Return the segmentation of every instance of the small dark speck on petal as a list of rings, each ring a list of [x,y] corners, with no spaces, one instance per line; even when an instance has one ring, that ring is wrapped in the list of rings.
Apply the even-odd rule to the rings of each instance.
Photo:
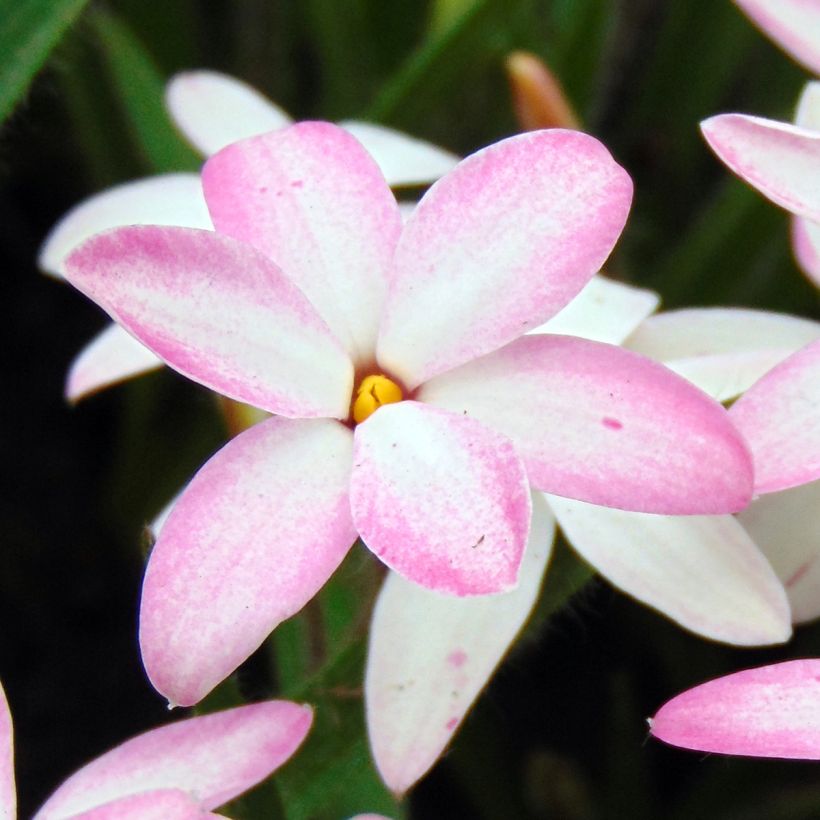
[[[303,180],[295,180],[290,183],[292,187],[297,188],[301,188],[305,185],[304,184]]]
[[[602,422],[603,426],[609,429],[614,430],[621,430],[623,427],[623,423],[616,419],[608,417],[603,417]]]

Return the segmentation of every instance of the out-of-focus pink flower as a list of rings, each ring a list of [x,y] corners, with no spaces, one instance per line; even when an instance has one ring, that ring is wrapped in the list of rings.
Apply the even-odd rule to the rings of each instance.
[[[310,707],[285,701],[268,701],[180,721],[145,733],[123,743],[75,772],[48,799],[35,815],[35,820],[60,820],[67,818],[90,820],[187,820],[222,817],[211,812],[260,782],[291,757],[302,743],[311,726],[312,714]],[[16,797],[12,721],[5,694],[0,686],[0,816],[12,820],[16,815]]]
[[[110,228],[138,224],[169,225],[213,229],[197,174],[173,173],[139,180],[111,188],[78,204],[55,225],[43,245],[38,259],[41,269],[56,277],[63,277],[65,257],[86,238]],[[207,157],[237,140],[291,125],[291,118],[259,92],[237,79],[211,71],[194,71],[175,75],[166,88],[166,101],[170,113],[183,134]],[[66,381],[66,398],[75,402],[96,391],[163,366],[159,358],[115,324],[101,332],[73,361]],[[341,125],[358,139],[375,159],[390,186],[427,185],[455,166],[459,158],[446,150],[385,127],[358,121],[345,121]]]
[[[707,752],[744,756],[820,760],[820,658],[789,661],[734,673],[697,686],[677,696],[665,704],[650,721],[650,732],[656,737],[671,745]]]

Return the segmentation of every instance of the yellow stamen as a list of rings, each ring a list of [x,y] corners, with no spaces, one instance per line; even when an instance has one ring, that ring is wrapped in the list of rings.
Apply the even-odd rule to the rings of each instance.
[[[385,404],[400,402],[403,397],[401,389],[395,382],[383,375],[375,374],[364,378],[358,388],[356,397],[353,403],[352,411],[354,420],[357,424],[363,422],[381,406]]]

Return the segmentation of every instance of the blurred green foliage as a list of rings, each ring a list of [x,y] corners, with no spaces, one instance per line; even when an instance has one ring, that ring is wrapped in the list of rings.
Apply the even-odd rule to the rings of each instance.
[[[516,130],[502,64],[511,49],[529,49],[549,62],[590,131],[603,139],[637,182],[633,216],[608,269],[614,276],[659,290],[667,306],[730,303],[820,316],[817,296],[791,260],[785,215],[728,174],[710,154],[698,133],[698,120],[726,109],[788,119],[805,75],[751,26],[728,0],[421,0],[386,3],[381,0],[188,0],[91,2],[83,15],[83,0],[1,0],[0,5],[0,117],[8,117],[0,141],[5,191],[0,202],[5,222],[6,275],[24,307],[35,282],[34,247],[63,209],[104,186],[146,174],[195,168],[200,160],[175,131],[162,105],[163,83],[180,68],[206,67],[228,71],[256,85],[297,117],[366,118],[394,125],[464,154]],[[236,817],[337,818],[369,810],[399,817],[566,818],[643,817],[810,818],[820,813],[820,771],[808,767],[710,761],[686,769],[681,753],[642,747],[643,717],[672,693],[700,679],[758,661],[820,651],[820,632],[808,627],[793,647],[749,654],[698,641],[590,579],[592,572],[564,545],[557,551],[534,622],[432,778],[401,806],[382,786],[368,757],[360,695],[368,613],[380,579],[378,566],[357,547],[316,601],[281,628],[241,674],[215,692],[202,707],[205,711],[276,693],[316,704],[316,727],[304,750],[277,777],[229,809]],[[215,409],[204,392],[163,373],[117,390],[117,398],[93,399],[108,417],[110,448],[98,454],[97,514],[118,540],[134,598],[139,585],[139,529],[225,436]],[[100,324],[90,309],[78,307],[72,338]],[[50,64],[27,93],[26,87],[55,47]],[[39,406],[22,399],[22,413],[36,420]],[[16,532],[15,511],[3,516],[4,532]],[[73,351],[55,347],[61,367]]]

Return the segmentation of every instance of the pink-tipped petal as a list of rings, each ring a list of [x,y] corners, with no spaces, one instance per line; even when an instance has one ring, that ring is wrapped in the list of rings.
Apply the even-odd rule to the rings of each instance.
[[[187,792],[208,810],[218,807],[255,785],[288,760],[304,740],[312,721],[311,707],[284,701],[267,701],[176,722],[142,734],[105,753],[73,774],[49,798],[36,815],[36,820],[55,820],[73,815],[127,796],[155,790],[175,789]]]
[[[739,520],[769,561],[785,587],[791,607],[793,623],[802,623],[820,618],[820,480],[811,483],[761,497],[739,514]]]
[[[697,686],[677,696],[664,705],[650,722],[651,733],[659,739],[674,746],[714,753],[761,757],[820,760],[820,658],[790,661],[731,674]]]
[[[467,158],[428,191],[405,226],[398,248],[377,349],[380,365],[399,376],[410,389],[437,374],[502,346],[553,316],[579,292],[608,257],[625,223],[632,196],[632,181],[599,141],[579,132],[556,129],[523,134],[503,140]]]
[[[111,324],[95,337],[77,356],[73,361],[66,380],[65,397],[72,402],[76,402],[100,390],[131,378],[160,368],[163,364],[162,360],[117,324]]]
[[[781,122],[743,114],[721,114],[701,122],[703,135],[714,152],[732,171],[772,201],[795,214],[820,222],[820,133]]]
[[[526,465],[530,483],[540,490],[611,507],[666,514],[708,514],[733,512],[747,505],[751,497],[752,465],[746,445],[731,423],[723,407],[661,365],[632,352],[606,344],[566,336],[528,335],[489,355],[436,378],[422,386],[417,395],[419,399],[477,419],[509,436]]]
[[[549,502],[566,537],[579,553],[617,587],[692,631],[711,639],[742,646],[781,643],[791,636],[790,610],[783,587],[771,567],[742,526],[731,516],[662,516],[616,510],[550,496]]]
[[[660,361],[721,402],[734,398],[746,390],[771,368],[808,343],[820,337],[820,323],[783,314],[739,308],[696,308],[659,313],[650,317],[626,340],[625,347]]]
[[[554,538],[554,521],[542,496],[533,497],[532,529],[522,564],[519,586],[504,594],[463,599],[431,592],[393,573],[389,574],[377,600],[372,619],[365,685],[368,729],[372,751],[381,776],[390,789],[401,794],[421,778],[438,759],[526,621],[537,598]]]
[[[379,316],[386,292],[388,269],[402,224],[397,204],[377,165],[352,135],[328,123],[308,122],[226,147],[207,162],[202,172],[205,195],[217,230],[253,245],[272,258],[305,294],[357,362],[372,363]]]
[[[348,492],[351,464],[352,438],[350,431],[338,422],[327,420],[288,420],[276,417],[260,423],[235,438],[205,464],[174,505],[150,556],[143,587],[140,621],[140,638],[144,664],[154,686],[174,704],[189,705],[197,702],[253,652],[276,625],[302,608],[316,593],[339,564],[357,536],[350,519]]]
[[[820,224],[800,217],[792,217],[791,229],[793,253],[799,266],[814,284],[820,287]]]
[[[735,2],[760,29],[795,59],[815,73],[820,73],[820,5],[814,0],[735,0]]]
[[[354,136],[365,148],[379,166],[389,186],[425,185],[435,181],[456,166],[460,160],[458,156],[437,146],[384,126],[361,121],[345,121],[338,124]]]
[[[206,156],[212,155],[230,143],[289,125],[292,119],[281,109],[249,85],[233,77],[210,70],[198,70],[176,74],[166,87],[166,105],[173,120],[188,140]]]
[[[792,355],[767,373],[731,407],[730,415],[733,422],[747,440],[754,458],[756,493],[773,492],[813,481],[820,478],[820,340],[816,340]]]
[[[0,816],[5,820],[13,820],[16,816],[16,789],[14,769],[14,742],[12,718],[5,692],[0,684]]]
[[[203,808],[199,802],[185,792],[175,789],[159,789],[132,795],[115,800],[71,816],[71,820],[200,820],[220,817]]]
[[[531,501],[523,464],[509,439],[472,419],[410,401],[383,406],[356,428],[350,496],[353,520],[365,544],[394,571],[429,589],[461,596],[501,592],[514,588],[530,527]]]
[[[225,395],[275,413],[291,417],[327,416],[341,418],[347,417],[353,378],[352,364],[334,336],[299,289],[267,258],[247,245],[212,232],[165,227],[141,226],[117,229],[90,239],[67,259],[67,278],[174,369]]]
[[[533,334],[546,333],[570,335],[618,345],[637,328],[657,308],[660,301],[659,295],[652,291],[620,283],[597,274],[568,305],[549,321],[529,332]]]
[[[114,227],[141,224],[165,225],[207,229],[213,228],[203,195],[199,176],[195,174],[177,173],[146,178],[114,187],[88,198],[71,209],[51,230],[39,252],[38,265],[45,272],[58,277],[65,276],[64,262],[69,253],[91,236]]]

